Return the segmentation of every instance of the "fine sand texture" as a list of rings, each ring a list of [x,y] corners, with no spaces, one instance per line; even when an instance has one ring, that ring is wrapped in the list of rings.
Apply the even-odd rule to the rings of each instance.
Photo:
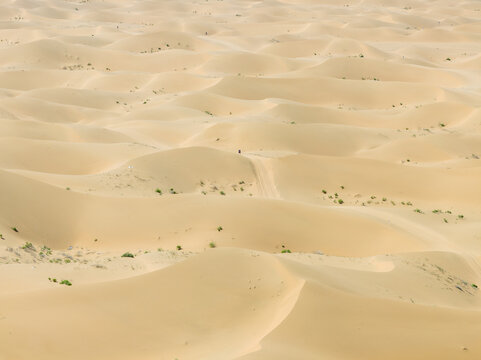
[[[1,0],[0,5],[0,360],[420,360],[481,359],[481,4],[480,0],[195,0]]]

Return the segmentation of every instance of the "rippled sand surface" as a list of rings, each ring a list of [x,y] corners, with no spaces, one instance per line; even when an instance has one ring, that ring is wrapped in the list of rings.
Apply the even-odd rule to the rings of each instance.
[[[332,359],[481,359],[481,132],[481,2],[473,0],[257,1],[51,0],[4,0],[0,4],[0,360],[47,359],[225,360]]]

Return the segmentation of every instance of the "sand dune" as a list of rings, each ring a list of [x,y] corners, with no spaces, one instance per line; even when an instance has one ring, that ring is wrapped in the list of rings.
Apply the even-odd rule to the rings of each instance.
[[[0,360],[45,359],[250,359],[481,359],[481,187],[481,17],[479,2],[374,0],[342,2],[332,0],[238,1],[68,0],[5,0],[0,5],[0,283]]]

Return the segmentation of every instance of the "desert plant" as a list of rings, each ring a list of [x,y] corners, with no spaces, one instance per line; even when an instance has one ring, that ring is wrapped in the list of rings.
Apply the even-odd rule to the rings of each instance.
[[[62,280],[60,283],[60,284],[68,286],[72,286],[72,283],[68,280]]]
[[[287,249],[284,249],[280,252],[283,253],[291,253],[291,250]]]
[[[215,248],[216,246],[217,245],[213,242],[210,242],[209,245],[210,248]]]
[[[158,188],[154,191],[160,195],[162,195],[162,190],[159,188]]]
[[[44,245],[41,249],[42,252],[46,254],[44,255],[50,256],[48,255],[52,255],[52,250],[48,247]]]
[[[125,252],[125,253],[121,255],[121,257],[125,257],[134,258],[134,255],[133,254],[129,252]]]
[[[15,227],[10,228],[15,232],[17,232],[18,234],[19,230]]]
[[[341,199],[339,199],[338,202],[339,204],[343,204],[345,202]]]
[[[217,229],[218,233],[219,232],[223,230],[223,227],[222,226],[218,226]]]
[[[22,247],[22,249],[27,250],[33,250],[34,248],[33,244],[30,242],[26,242]]]
[[[177,245],[176,248],[178,251],[182,250],[182,246],[181,245]]]

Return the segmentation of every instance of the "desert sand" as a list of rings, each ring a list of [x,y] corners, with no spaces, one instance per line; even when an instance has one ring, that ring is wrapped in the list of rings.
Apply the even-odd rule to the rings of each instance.
[[[481,2],[474,0],[345,0],[261,0],[2,0],[0,8],[0,360],[112,359],[159,360],[396,359],[481,359],[481,211]]]

